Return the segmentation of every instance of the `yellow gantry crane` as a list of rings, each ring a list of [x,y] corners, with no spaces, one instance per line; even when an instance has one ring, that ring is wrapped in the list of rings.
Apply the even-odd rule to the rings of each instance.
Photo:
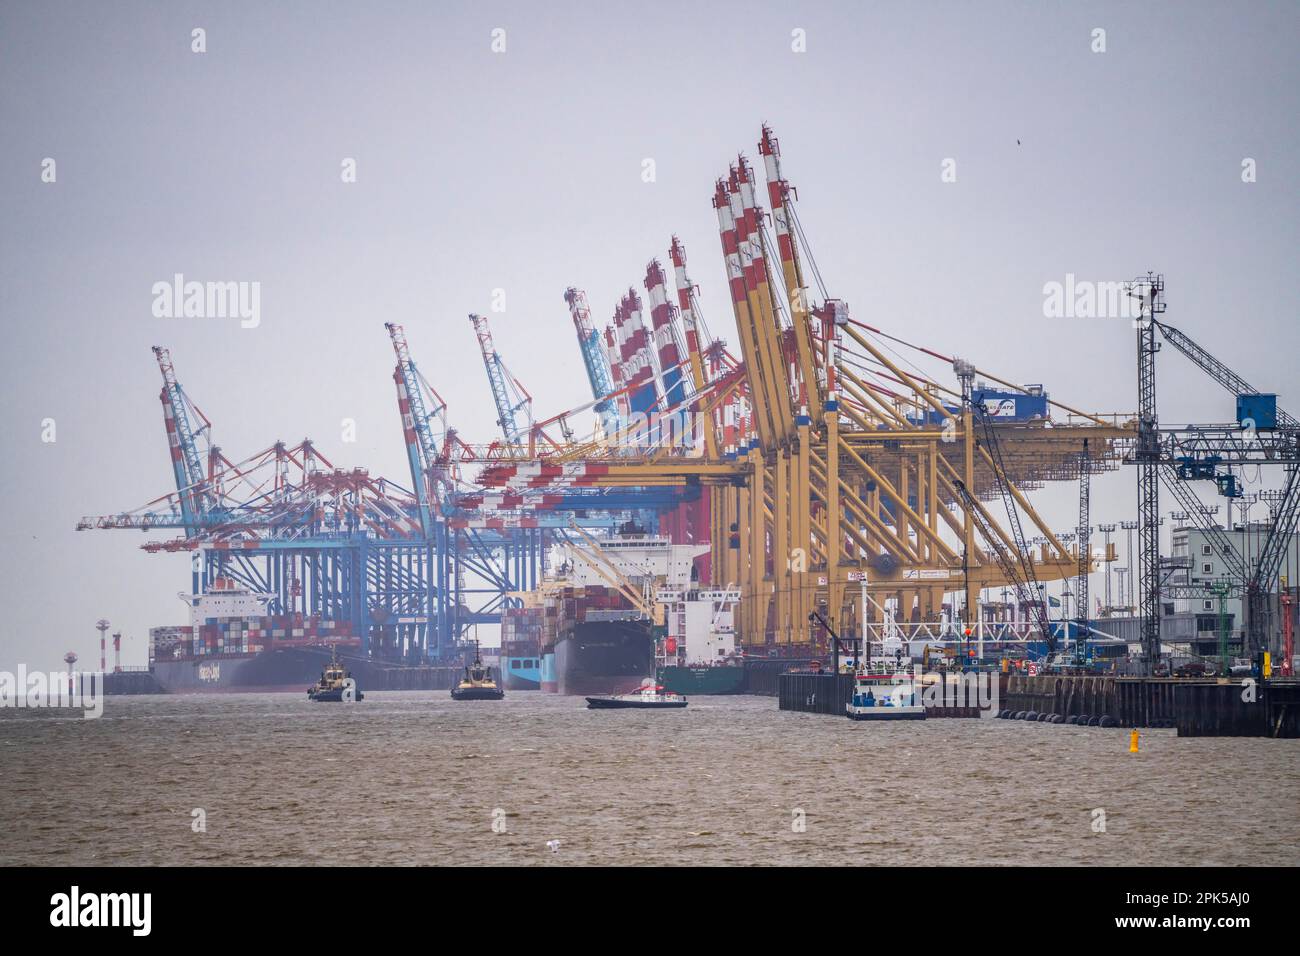
[[[670,252],[678,272],[679,313],[687,327],[687,350],[694,390],[690,403],[702,440],[689,449],[629,447],[608,435],[555,450],[553,456],[525,463],[524,454],[485,473],[489,481],[507,484],[517,475],[534,481],[540,467],[556,482],[603,486],[701,485],[710,500],[712,578],[716,584],[741,588],[735,627],[746,646],[806,645],[815,639],[808,617],[817,610],[841,633],[862,634],[863,589],[873,598],[865,614],[893,598],[899,623],[939,621],[947,597],[964,593],[964,608],[975,608],[981,591],[1013,584],[994,556],[998,549],[1019,555],[1039,583],[1077,576],[1079,562],[1025,496],[1046,481],[1076,480],[1084,441],[1088,442],[1092,473],[1114,468],[1137,432],[1133,416],[1096,416],[1039,396],[1045,414],[1029,419],[988,410],[972,397],[974,377],[1026,397],[1026,389],[955,358],[909,343],[853,318],[845,302],[826,296],[794,210],[794,191],[783,177],[777,139],[765,125],[759,143],[769,206],[760,206],[756,173],[742,154],[715,186],[713,198],[740,353],[739,364],[706,380],[700,337],[690,334],[699,317],[676,239]],[[900,346],[947,365],[958,382],[955,390],[928,377],[896,351]],[[997,496],[1016,509],[1014,537],[984,502]],[[725,409],[743,408],[749,425],[738,435],[722,421]],[[1020,555],[1020,516],[1039,542],[1033,553]],[[815,305],[807,288],[802,248],[824,298]]]

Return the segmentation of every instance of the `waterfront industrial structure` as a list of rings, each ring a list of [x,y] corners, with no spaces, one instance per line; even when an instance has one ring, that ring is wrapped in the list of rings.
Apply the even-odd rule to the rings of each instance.
[[[640,514],[640,509],[671,506],[681,495],[671,490],[650,490],[634,496],[597,489],[568,489],[553,495],[494,495],[466,485],[459,472],[462,458],[482,453],[463,444],[446,419],[446,404],[419,374],[399,325],[387,326],[398,361],[393,373],[412,480],[410,489],[360,468],[338,469],[306,439],[291,448],[281,441],[239,462],[231,461],[211,440],[212,424],[180,386],[167,349],[154,349],[163,380],[161,397],[176,489],[132,511],[81,519],[78,529],[171,530],[181,536],[142,545],[148,551],[192,553],[190,592],[198,594],[234,584],[267,597],[267,613],[304,629],[323,622],[341,626],[335,633],[358,639],[363,652],[384,660],[422,662],[455,656],[466,628],[498,620],[506,595],[537,586],[550,529],[567,526],[572,511],[585,526],[609,529]]]
[[[393,374],[410,470],[410,488],[358,469],[336,469],[307,439],[292,448],[281,442],[235,463],[211,442],[211,423],[180,388],[167,349],[155,348],[176,490],[132,512],[83,520],[81,527],[178,530],[180,538],[145,545],[151,550],[192,552],[195,594],[226,580],[269,596],[271,611],[345,623],[371,655],[420,662],[458,655],[467,627],[491,621],[541,583],[549,546],[568,537],[571,522],[608,534],[630,521],[684,544],[708,544],[700,580],[740,589],[734,630],[750,655],[801,657],[820,652],[814,612],[845,636],[861,635],[882,624],[918,634],[960,638],[991,624],[1054,650],[1073,635],[1077,647],[1091,635],[1088,578],[1098,564],[1090,539],[1090,478],[1128,461],[1138,467],[1139,507],[1137,560],[1129,565],[1147,667],[1160,655],[1161,579],[1158,484],[1163,480],[1181,504],[1200,505],[1187,483],[1207,479],[1232,498],[1234,466],[1283,464],[1289,471],[1267,544],[1248,562],[1205,522],[1200,527],[1231,564],[1247,605],[1251,649],[1270,640],[1269,595],[1277,591],[1277,566],[1300,513],[1296,421],[1164,320],[1164,278],[1148,274],[1130,287],[1143,306],[1138,328],[1138,414],[1095,414],[1053,399],[1042,385],[1022,384],[859,320],[824,280],[799,217],[776,137],[764,126],[758,146],[763,178],[742,154],[715,184],[712,197],[735,330],[735,351],[709,332],[681,242],[673,236],[667,249],[672,275],[653,257],[644,270],[650,324],[639,292],[630,287],[600,330],[584,292],[571,285],[563,293],[591,388],[591,402],[544,419],[503,359],[484,316],[470,315],[502,434],[488,444],[468,444],[448,421],[448,404],[418,371],[401,325],[386,324],[397,362]],[[1161,428],[1155,405],[1156,331],[1238,397],[1238,416],[1230,425]],[[1080,482],[1079,526],[1067,535],[1051,528],[1027,497],[1045,482]],[[1078,598],[1074,626],[1051,621],[1045,585],[1073,581]],[[1015,604],[981,603],[981,593],[1013,590]],[[1108,524],[1101,567],[1116,559]]]
[[[685,251],[675,238],[670,246],[686,359],[656,320],[658,355],[648,349],[637,296],[628,294],[615,312],[621,362],[612,379],[625,384],[632,413],[688,411],[698,438],[686,451],[674,444],[577,442],[546,457],[555,477],[599,487],[644,486],[702,487],[707,490],[711,580],[741,587],[736,629],[753,652],[807,654],[815,649],[809,614],[822,609],[837,628],[851,634],[885,611],[901,624],[969,623],[982,590],[1012,585],[1030,615],[1044,604],[1036,586],[1079,574],[1080,560],[1033,508],[1025,494],[1043,482],[1077,478],[1084,441],[1089,442],[1092,472],[1115,468],[1137,429],[1132,417],[1092,415],[1051,400],[1041,387],[1021,387],[955,358],[908,342],[853,318],[847,304],[827,291],[794,210],[793,191],[781,174],[778,142],[765,127],[759,147],[764,164],[768,210],[759,208],[760,184],[745,156],[715,186],[714,202],[740,352],[734,358],[721,342],[701,340],[699,302],[685,269]],[[511,462],[489,463],[478,476],[485,485],[511,490],[534,479],[533,447]],[[896,357],[899,346],[956,374],[956,389],[918,371],[911,358]],[[658,264],[652,261],[646,281],[656,313],[670,317]],[[692,371],[683,398],[678,381],[662,374],[684,365]],[[1043,543],[1033,547],[1024,535],[1026,525]]]

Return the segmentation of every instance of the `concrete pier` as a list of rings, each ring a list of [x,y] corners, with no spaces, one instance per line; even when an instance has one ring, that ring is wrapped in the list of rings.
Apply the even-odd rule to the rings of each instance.
[[[1125,728],[1176,728],[1180,736],[1258,736],[1292,739],[1300,735],[1300,680],[1289,678],[1247,683],[1246,679],[1194,679],[1056,675],[1026,676],[1014,674],[1002,676],[998,708],[1077,718],[1109,716]],[[796,670],[777,671],[764,667],[759,680],[751,680],[750,693],[763,693],[753,687],[775,681],[779,710],[843,716],[852,692],[852,676]],[[976,707],[928,707],[927,717],[979,717]]]
[[[1179,736],[1248,736],[1293,737],[1300,735],[1300,682],[1295,679],[1274,679],[1247,684],[1247,679],[1201,679],[1044,675],[1033,677],[1012,674],[1003,706],[1011,710],[1055,714],[1066,717],[1111,715],[1124,728],[1177,728]]]

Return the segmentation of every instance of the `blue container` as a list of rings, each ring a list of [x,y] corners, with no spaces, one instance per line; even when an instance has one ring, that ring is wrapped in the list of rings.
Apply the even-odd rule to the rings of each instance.
[[[1275,394],[1261,393],[1247,393],[1237,395],[1237,423],[1244,428],[1251,422],[1255,430],[1268,430],[1277,428],[1277,403]]]
[[[984,403],[987,413],[991,418],[1010,421],[1024,421],[1048,417],[1048,397],[1040,392],[1036,394],[1005,390],[977,389],[972,390],[972,399],[975,404]]]

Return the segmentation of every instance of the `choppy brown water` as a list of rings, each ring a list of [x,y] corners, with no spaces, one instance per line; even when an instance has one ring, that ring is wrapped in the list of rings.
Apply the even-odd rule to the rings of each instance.
[[[100,720],[73,719],[68,712],[0,710],[0,864],[834,864],[1300,864],[1300,742],[1253,739],[1178,739],[1173,731],[1146,731],[1139,756],[1128,754],[1128,731],[987,720],[944,720],[878,725],[780,711],[771,697],[696,698],[681,712],[588,712],[582,700],[517,692],[501,702],[454,703],[443,693],[393,692],[353,705],[316,705],[296,695],[110,698]],[[206,810],[207,833],[192,832],[191,810]],[[1106,812],[1106,833],[1093,833],[1093,808]],[[493,832],[493,811],[503,809],[506,833]],[[805,812],[806,832],[791,828],[796,808]]]

